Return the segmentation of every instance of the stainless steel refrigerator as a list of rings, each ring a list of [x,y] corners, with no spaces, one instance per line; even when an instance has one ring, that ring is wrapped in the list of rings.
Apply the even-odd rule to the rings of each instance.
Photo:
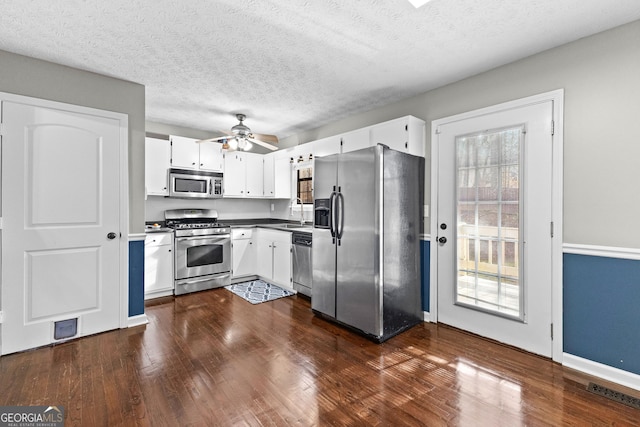
[[[314,313],[355,330],[378,342],[382,342],[422,321],[421,300],[419,235],[421,231],[422,219],[424,171],[424,159],[392,150],[382,144],[369,148],[315,159],[314,174],[314,219],[312,257],[313,273],[311,305]]]

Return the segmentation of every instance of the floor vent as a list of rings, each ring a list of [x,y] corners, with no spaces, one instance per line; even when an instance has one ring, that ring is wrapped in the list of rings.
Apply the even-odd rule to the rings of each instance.
[[[590,382],[587,387],[588,391],[593,393],[607,398],[620,403],[624,404],[637,409],[640,409],[640,399],[626,394],[621,392],[616,391],[606,387]]]

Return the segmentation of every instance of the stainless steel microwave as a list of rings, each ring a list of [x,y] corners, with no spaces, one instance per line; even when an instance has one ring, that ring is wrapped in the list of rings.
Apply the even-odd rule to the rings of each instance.
[[[223,190],[223,173],[201,171],[180,169],[169,169],[169,184],[170,188],[169,197],[184,198],[221,198]]]

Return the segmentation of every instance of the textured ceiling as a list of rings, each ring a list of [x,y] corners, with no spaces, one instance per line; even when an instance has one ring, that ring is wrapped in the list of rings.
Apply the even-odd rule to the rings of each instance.
[[[0,49],[145,84],[147,120],[215,132],[237,124],[233,113],[247,113],[247,124],[254,132],[276,134],[281,138],[420,93],[585,36],[640,19],[640,0],[433,0],[417,10],[405,0],[298,0],[0,0]]]

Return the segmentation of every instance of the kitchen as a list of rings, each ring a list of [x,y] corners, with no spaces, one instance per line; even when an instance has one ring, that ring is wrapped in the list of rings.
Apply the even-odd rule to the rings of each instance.
[[[407,116],[292,148],[262,155],[245,151],[224,149],[222,142],[191,139],[180,136],[163,137],[156,134],[146,139],[146,177],[147,199],[164,209],[147,209],[147,236],[145,240],[145,299],[217,288],[259,279],[287,290],[311,297],[316,292],[316,301],[325,301],[318,287],[313,288],[312,276],[321,277],[326,267],[314,272],[312,258],[317,258],[316,263],[325,262],[319,255],[327,250],[322,247],[313,250],[312,235],[322,236],[322,228],[329,228],[332,202],[327,199],[314,200],[314,187],[323,189],[318,193],[329,197],[332,187],[317,181],[315,164],[338,153],[343,155],[383,144],[416,159],[423,157],[425,122],[412,116]],[[408,206],[388,215],[395,217],[394,224],[415,223],[414,228],[408,238],[416,244],[399,259],[395,258],[383,264],[407,264],[401,271],[414,271],[413,275],[400,281],[413,285],[413,291],[402,291],[410,300],[395,302],[400,312],[390,316],[398,321],[408,302],[414,306],[407,324],[413,325],[422,320],[420,299],[419,244],[423,208],[421,193],[413,183],[421,180],[425,170],[423,165],[416,168],[415,176],[403,178],[402,184],[393,188],[386,197],[390,200],[413,200],[413,209]],[[277,203],[288,206],[284,219],[253,216],[244,205],[244,218],[219,213],[220,201],[230,206],[247,199],[269,203],[273,212]],[[367,210],[351,208],[346,227],[352,222],[362,229]],[[391,338],[392,326],[385,326],[386,333],[376,329],[372,336],[378,340]],[[313,308],[319,312],[335,314],[335,309],[319,302]],[[213,254],[207,266],[196,259],[204,257],[203,250]],[[391,244],[391,236],[404,234],[390,230],[384,233],[386,244]],[[363,179],[361,175],[342,182],[345,188]],[[195,268],[189,269],[188,251],[192,251]],[[369,241],[369,237],[362,235],[358,241]],[[402,191],[413,191],[411,195],[402,196]],[[357,164],[345,158],[345,164]],[[392,307],[391,298],[385,306]],[[349,304],[348,299],[337,304]],[[360,324],[357,319],[348,324]],[[375,232],[371,222],[371,236]],[[298,221],[292,221],[295,212]],[[368,331],[375,329],[360,327]]]
[[[638,360],[635,347],[630,349],[625,343],[637,341],[630,329],[615,326],[637,324],[637,311],[632,308],[638,292],[634,282],[626,280],[624,271],[635,271],[637,240],[634,224],[639,209],[629,198],[629,186],[637,180],[634,124],[638,114],[637,106],[632,100],[637,98],[637,58],[638,22],[628,24],[548,50],[536,52],[503,66],[427,91],[416,92],[406,99],[372,107],[371,111],[345,115],[311,130],[301,131],[281,145],[289,148],[408,115],[420,116],[427,124],[426,155],[431,143],[431,120],[559,88],[566,90],[565,120],[564,195],[560,202],[564,204],[563,261],[564,316],[560,325],[555,324],[556,333],[563,333],[565,359],[584,370],[627,384],[636,382],[638,372],[632,361]],[[0,55],[3,65],[0,71],[3,91],[126,113],[129,117],[128,171],[129,227],[122,233],[129,236],[130,263],[128,313],[130,325],[146,321],[140,258],[144,251],[144,223],[161,219],[164,210],[185,207],[181,202],[156,196],[144,197],[144,137],[146,132],[203,139],[210,138],[212,133],[174,125],[164,125],[145,115],[145,86],[2,51]],[[252,219],[256,217],[292,221],[288,201],[243,199],[214,201],[212,206],[222,218]],[[432,197],[430,179],[426,173],[424,189],[426,202]],[[436,233],[427,220],[424,241],[429,242]],[[426,298],[422,309],[426,312],[434,302]],[[423,259],[423,271],[429,268],[428,252]],[[620,275],[609,276],[609,271],[621,271]],[[257,131],[265,131],[252,123]],[[601,313],[595,320],[592,313]],[[228,121],[234,119],[226,112]],[[593,257],[604,263],[593,262]]]

